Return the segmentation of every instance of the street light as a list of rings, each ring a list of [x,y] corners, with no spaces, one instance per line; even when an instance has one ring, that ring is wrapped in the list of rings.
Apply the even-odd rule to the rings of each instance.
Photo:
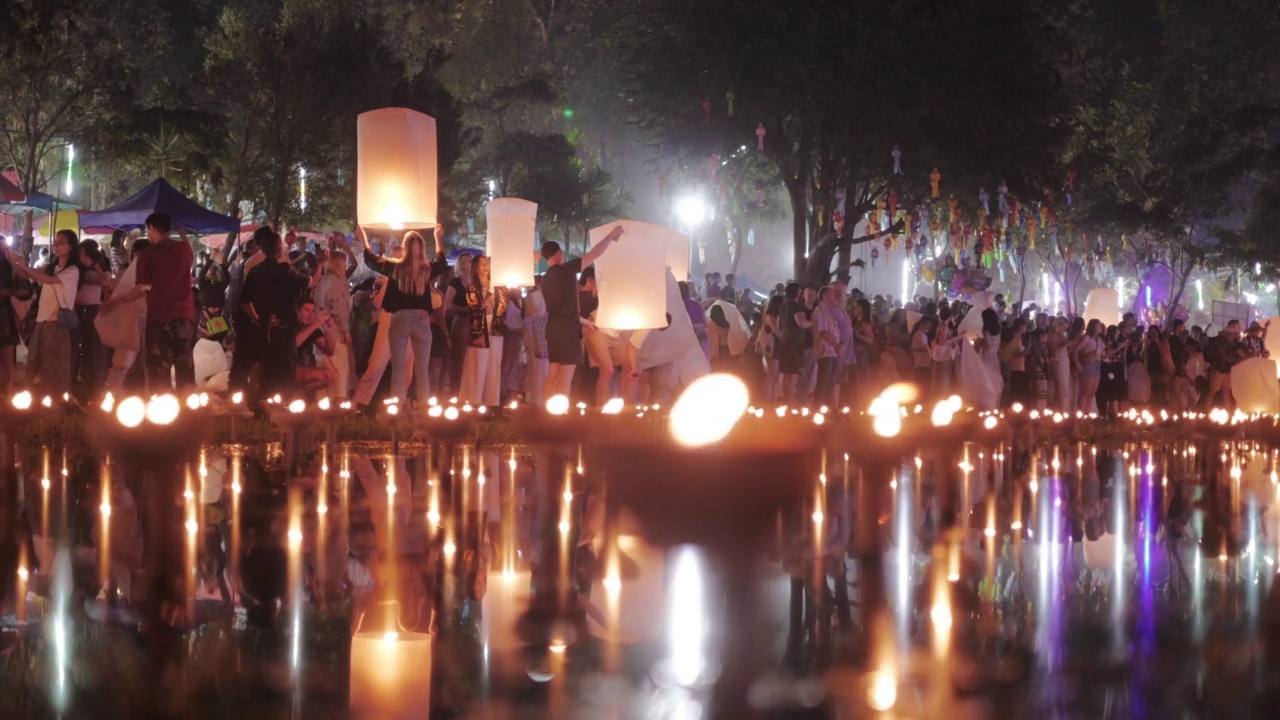
[[[688,195],[677,200],[675,210],[680,222],[691,229],[702,223],[706,216],[706,207],[701,198],[693,195]]]
[[[707,214],[707,207],[703,200],[697,195],[684,195],[675,202],[675,212],[680,224],[686,228],[688,235],[689,261],[687,270],[692,271],[694,264],[694,249],[696,245],[696,228],[706,220]]]

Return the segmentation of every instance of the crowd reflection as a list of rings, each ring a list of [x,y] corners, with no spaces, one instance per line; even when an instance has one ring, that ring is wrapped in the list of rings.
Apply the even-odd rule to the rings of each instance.
[[[719,627],[725,582],[708,558],[692,549],[653,547],[636,521],[607,503],[608,478],[583,464],[581,451],[433,446],[369,453],[353,447],[326,447],[286,469],[283,447],[208,449],[175,507],[194,503],[192,606],[173,621],[187,628],[220,621],[300,635],[290,612],[343,617],[351,630],[377,620],[394,601],[396,628],[445,636],[458,632],[477,641],[486,691],[472,702],[496,702],[521,683],[546,685],[566,703],[565,676],[603,672],[662,690],[649,701],[680,706],[704,701],[698,689],[715,681],[719,638],[734,631],[759,634],[763,677],[827,677],[828,687],[817,700],[834,708],[892,705],[911,715],[936,716],[975,701],[992,712],[1047,712],[1056,717],[1162,716],[1190,696],[1207,706],[1237,710],[1257,701],[1269,672],[1265,652],[1279,620],[1268,599],[1280,544],[1276,450],[1251,444],[1189,440],[1095,445],[1075,442],[965,447],[957,458],[923,454],[876,476],[852,459],[827,452],[818,478],[777,478],[814,486],[805,506],[784,509],[758,567],[759,623],[751,628]],[[6,496],[3,566],[6,623],[19,626],[53,612],[51,572],[63,540],[76,578],[69,611],[78,620],[130,626],[147,550],[135,479],[90,463],[69,466],[58,483],[57,452],[24,458],[18,494]],[[851,691],[839,673],[858,667],[866,692]],[[1240,691],[1213,698],[1211,680],[1224,676]],[[292,559],[298,561],[297,588],[290,587]],[[26,572],[22,594],[12,579]]]

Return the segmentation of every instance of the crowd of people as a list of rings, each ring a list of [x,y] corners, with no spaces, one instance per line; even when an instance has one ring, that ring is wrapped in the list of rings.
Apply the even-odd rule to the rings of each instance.
[[[1239,320],[1230,320],[1218,334],[1177,317],[1164,324],[1139,325],[1134,313],[1125,313],[1118,324],[1108,326],[1098,319],[1043,313],[1034,305],[1007,305],[1002,295],[992,295],[989,307],[978,308],[966,302],[917,298],[901,307],[882,297],[868,298],[836,282],[818,289],[792,283],[770,297],[752,324],[755,353],[766,368],[762,393],[768,400],[834,406],[855,404],[874,396],[884,387],[898,381],[913,381],[927,397],[942,398],[957,392],[977,407],[991,409],[1019,404],[1033,409],[1115,416],[1131,406],[1179,411],[1210,407],[1235,408],[1231,385],[1231,367],[1251,357],[1268,357],[1265,340],[1270,325],[1254,321],[1243,331]]]
[[[66,229],[55,234],[48,253],[33,263],[11,250],[0,266],[0,334],[0,391],[8,393],[15,382],[16,346],[28,348],[27,381],[40,393],[91,398],[104,392],[196,387],[196,342],[228,357],[224,389],[247,391],[255,400],[274,396],[347,398],[366,410],[389,398],[422,409],[435,397],[497,407],[517,399],[538,404],[559,393],[596,405],[618,396],[632,402],[668,400],[693,378],[714,368],[743,375],[761,402],[862,407],[886,385],[907,379],[932,398],[958,393],[978,407],[1010,406],[1116,414],[1131,405],[1180,410],[1211,405],[1232,407],[1231,367],[1249,357],[1266,356],[1266,324],[1232,321],[1215,335],[1180,318],[1142,328],[1130,313],[1114,326],[1077,316],[1055,315],[989,295],[971,301],[869,297],[837,280],[823,287],[781,282],[767,295],[739,286],[733,274],[706,273],[702,283],[671,281],[666,329],[618,332],[595,325],[599,303],[593,264],[623,233],[620,227],[580,258],[568,260],[557,242],[543,243],[539,256],[547,267],[531,289],[495,287],[490,279],[490,257],[463,252],[448,262],[439,226],[431,244],[418,231],[381,239],[335,232],[320,241],[262,226],[247,240],[196,256],[184,231],[159,212],[147,219],[145,235],[132,238],[118,230],[105,248]]]

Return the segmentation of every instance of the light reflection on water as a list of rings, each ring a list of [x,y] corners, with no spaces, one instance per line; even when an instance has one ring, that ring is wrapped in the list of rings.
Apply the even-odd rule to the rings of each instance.
[[[622,561],[616,579],[606,582],[600,558],[610,522],[598,503],[608,484],[594,468],[580,476],[571,453],[561,474],[521,447],[429,454],[342,451],[342,472],[322,498],[306,478],[300,479],[301,591],[285,590],[278,600],[299,599],[308,609],[286,613],[289,664],[301,670],[323,661],[312,654],[309,615],[360,610],[393,591],[426,629],[435,616],[440,653],[455,653],[459,669],[442,680],[466,686],[466,633],[479,637],[474,673],[486,678],[481,694],[457,693],[456,713],[532,702],[520,692],[520,678],[571,678],[564,691],[571,702],[579,679],[601,670],[611,623],[635,629],[617,652],[617,672],[671,717],[713,712],[700,694],[656,690],[705,685],[726,633],[758,634],[762,676],[823,678],[851,668],[870,694],[889,695],[877,658],[892,658],[894,709],[916,717],[945,716],[977,696],[992,713],[1012,694],[1017,708],[1043,708],[1057,717],[1158,717],[1176,707],[1177,692],[1156,692],[1163,677],[1230,717],[1250,706],[1268,676],[1262,663],[1266,613],[1280,542],[1273,452],[1201,442],[1196,453],[1183,443],[966,447],[961,454],[896,465],[888,477],[865,476],[861,482],[886,484],[879,505],[860,508],[847,478],[779,478],[813,484],[813,506],[783,512],[767,553],[772,574],[762,577],[757,626],[726,629],[714,559],[691,547],[666,552],[665,593],[645,582],[646,598],[666,597],[665,633],[652,634],[608,613],[628,608],[636,568]],[[255,552],[289,548],[284,497],[260,467],[211,462],[200,478],[206,498],[227,482],[220,502],[231,511],[231,477],[243,478],[246,555],[229,566],[264,567]],[[851,548],[849,522],[879,525],[886,607],[876,609]],[[49,607],[54,687],[67,681],[79,612],[60,613],[57,593]],[[537,625],[552,618],[569,626],[564,665],[550,664]],[[844,703],[832,679],[831,717],[861,717],[870,701],[863,690]],[[220,604],[207,548],[202,546],[198,601]],[[796,701],[786,681],[759,695],[778,707]],[[892,619],[890,632],[866,645],[877,609]],[[117,538],[112,522],[112,558],[136,552],[136,538]],[[259,576],[231,586],[269,604]],[[35,538],[36,558],[51,558],[53,529]],[[76,583],[105,574],[81,571],[95,554],[76,553]],[[546,614],[521,620],[529,602],[551,595]],[[1215,696],[1210,684],[1230,674],[1234,697]],[[65,510],[65,492],[25,495]],[[569,568],[560,573],[552,559],[562,536]],[[93,503],[85,518],[99,517],[97,485],[78,502]],[[1213,665],[1209,652],[1230,654],[1235,665]],[[342,689],[309,704],[342,704]],[[554,533],[544,533],[540,512],[554,513]],[[615,604],[595,595],[610,589],[623,595]],[[583,606],[604,614],[586,619]],[[74,707],[77,687],[65,694]]]

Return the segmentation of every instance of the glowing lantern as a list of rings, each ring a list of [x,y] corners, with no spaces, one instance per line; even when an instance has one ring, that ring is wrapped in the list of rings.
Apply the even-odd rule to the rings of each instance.
[[[434,227],[437,222],[437,152],[435,119],[427,115],[403,108],[384,108],[359,114],[357,124],[357,207],[359,223],[366,228],[397,230]]]
[[[591,601],[598,606],[606,606],[600,615],[588,613],[588,632],[595,637],[608,640],[612,638],[624,645],[650,642],[660,638],[665,625],[668,605],[665,586],[665,555],[662,550],[651,545],[638,535],[622,535],[617,538],[620,569],[612,587],[603,575],[596,578],[592,587]],[[608,607],[611,594],[615,597],[612,618]]]
[[[1247,413],[1275,413],[1280,411],[1280,382],[1277,378],[1277,361],[1258,357],[1247,359],[1234,365],[1231,370],[1231,390],[1240,411]]]
[[[1280,360],[1280,318],[1271,318],[1265,322],[1276,326],[1279,330],[1275,333],[1267,331],[1265,339],[1265,348],[1271,359]]]
[[[982,311],[993,308],[995,301],[995,293],[987,291],[973,295],[972,306],[960,323],[957,328],[957,332],[973,339],[981,338],[983,333]]]
[[[489,572],[482,608],[480,639],[486,649],[496,655],[508,654],[519,650],[522,644],[516,633],[517,622],[527,607],[531,593],[531,571],[525,570],[520,572],[508,571]]]
[[[403,720],[426,718],[431,698],[432,639],[429,633],[394,631],[383,632],[360,631],[352,637],[350,669],[350,717],[357,719]]]
[[[689,279],[690,265],[690,242],[688,236],[672,228],[653,226],[662,230],[666,237],[666,245],[667,249],[666,262],[672,273],[678,281],[684,281]]]
[[[625,233],[595,263],[599,300],[596,323],[599,327],[617,330],[633,330],[662,328],[667,325],[666,276],[668,228],[647,223],[624,220],[603,225],[589,231],[592,246],[602,241],[614,227],[621,225]]]
[[[534,269],[533,260],[537,203],[515,198],[497,198],[487,204],[487,250],[491,258],[491,276],[493,285],[510,288],[534,285]]]
[[[1087,294],[1084,317],[1086,322],[1097,319],[1107,326],[1119,324],[1122,316],[1118,292],[1111,288],[1096,288]]]

